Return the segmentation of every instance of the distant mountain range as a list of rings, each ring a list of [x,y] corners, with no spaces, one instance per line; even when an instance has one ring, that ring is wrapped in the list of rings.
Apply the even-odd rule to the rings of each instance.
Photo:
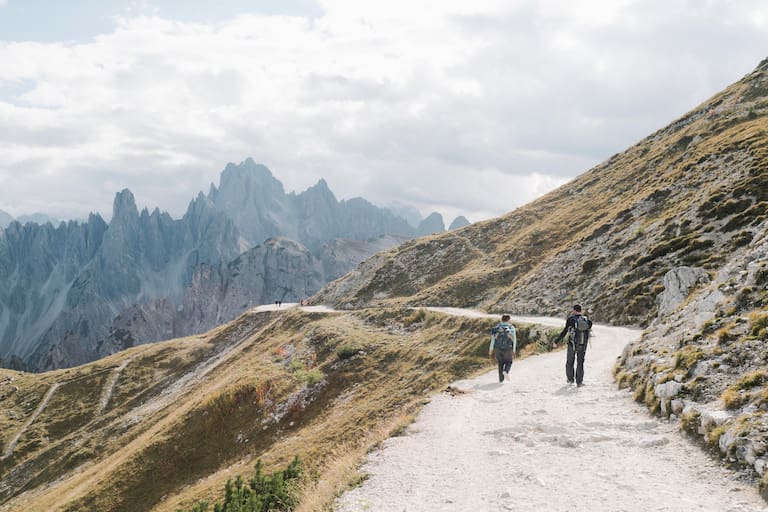
[[[338,201],[323,180],[301,193],[285,193],[283,186],[266,167],[248,159],[239,165],[229,164],[221,174],[219,186],[197,196],[179,221],[158,209],[138,211],[133,194],[127,189],[116,194],[110,224],[94,213],[86,222],[38,223],[12,222],[0,232],[0,366],[38,371],[77,365],[134,345],[205,331],[236,316],[249,307],[278,300],[295,302],[316,292],[323,284],[346,273],[367,257],[415,236],[445,231],[441,215],[434,213],[415,227],[389,210],[375,206],[361,198]],[[467,222],[462,217],[452,223],[454,227]]]

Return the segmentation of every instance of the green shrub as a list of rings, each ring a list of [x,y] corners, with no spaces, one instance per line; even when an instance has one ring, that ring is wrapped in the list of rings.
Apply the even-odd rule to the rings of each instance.
[[[213,512],[284,512],[293,511],[297,504],[297,488],[303,469],[300,461],[297,455],[285,470],[275,472],[270,475],[263,475],[261,459],[255,464],[255,474],[246,484],[239,474],[234,480],[228,479],[226,483],[224,500],[214,504]],[[189,511],[193,512],[208,512],[209,502],[201,501],[193,506]],[[181,508],[175,512],[184,512]]]
[[[338,348],[336,352],[337,356],[339,360],[343,360],[348,359],[358,354],[362,351],[362,347],[355,345],[345,345]]]
[[[325,376],[321,370],[316,368],[309,370],[299,370],[293,373],[298,380],[305,382],[309,387],[323,380]]]

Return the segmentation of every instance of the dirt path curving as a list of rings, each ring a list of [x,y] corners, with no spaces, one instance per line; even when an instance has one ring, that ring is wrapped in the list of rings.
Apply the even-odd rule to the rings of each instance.
[[[11,456],[21,437],[44,410],[47,406],[56,390],[60,387],[61,383],[54,383],[47,391],[38,407],[16,435],[13,438],[0,459],[1,460],[5,459]]]
[[[424,409],[405,436],[390,439],[369,456],[362,469],[370,478],[337,500],[334,510],[341,512],[504,511],[590,512],[601,511],[647,512],[654,511],[756,512],[768,510],[752,484],[737,481],[735,474],[723,468],[678,432],[676,425],[650,417],[643,406],[634,402],[629,392],[617,390],[610,371],[623,346],[640,336],[640,331],[596,325],[594,341],[587,352],[585,386],[578,388],[566,385],[564,373],[565,352],[559,351],[521,360],[513,365],[510,382],[498,384],[496,369],[475,379],[456,382],[454,386],[468,392],[454,396],[438,394]],[[563,326],[563,320],[545,319],[546,325]],[[447,313],[462,314],[461,310],[436,309]],[[467,316],[487,315],[468,311]]]
[[[123,371],[134,358],[127,358],[112,372],[101,396],[96,414],[102,414],[108,405],[113,393],[115,387]]]

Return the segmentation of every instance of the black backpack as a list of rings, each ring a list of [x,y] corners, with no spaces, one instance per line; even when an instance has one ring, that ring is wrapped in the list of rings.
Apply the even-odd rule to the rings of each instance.
[[[574,320],[575,326],[572,330],[571,337],[575,345],[584,346],[587,342],[589,337],[590,323],[587,317],[583,315],[575,315]]]
[[[495,329],[494,347],[498,348],[499,350],[504,351],[511,349],[514,345],[512,335],[512,331],[509,325],[498,325]]]

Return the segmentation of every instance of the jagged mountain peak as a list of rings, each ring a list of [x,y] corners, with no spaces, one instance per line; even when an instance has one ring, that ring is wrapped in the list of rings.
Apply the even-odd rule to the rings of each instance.
[[[136,204],[134,194],[128,189],[126,188],[116,194],[113,204],[112,222],[119,221],[126,219],[137,218],[139,214]]]
[[[334,204],[338,202],[335,196],[328,185],[327,181],[321,177],[316,184],[308,188],[298,196],[300,197],[309,198],[313,200],[320,200],[327,203]]]
[[[13,216],[2,210],[0,210],[0,228],[3,228],[8,226],[14,220]]]
[[[268,200],[271,195],[284,194],[284,189],[282,183],[274,177],[270,170],[264,164],[257,164],[252,158],[248,158],[239,164],[228,163],[221,174],[219,188],[213,187],[209,195],[214,201],[239,201],[244,205],[253,203],[260,200]]]

